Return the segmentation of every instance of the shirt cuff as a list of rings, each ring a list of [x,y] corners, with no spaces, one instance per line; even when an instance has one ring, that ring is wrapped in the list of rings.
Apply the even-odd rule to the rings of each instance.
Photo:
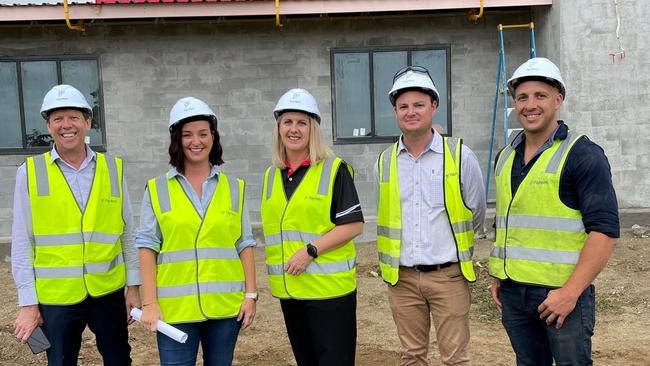
[[[18,290],[18,294],[19,306],[23,307],[24,306],[35,305],[39,304],[35,288],[31,287],[32,288],[23,288]]]
[[[127,270],[126,273],[126,285],[129,286],[137,286],[141,285],[140,271],[137,269],[133,269],[131,270]]]
[[[245,239],[247,240],[239,241],[236,243],[236,247],[238,254],[242,252],[245,248],[250,247],[256,247],[256,243],[255,239]]]

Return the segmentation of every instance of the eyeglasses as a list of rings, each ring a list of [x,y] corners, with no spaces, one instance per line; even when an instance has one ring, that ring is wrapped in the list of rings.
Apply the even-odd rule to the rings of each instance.
[[[428,75],[431,80],[433,80],[427,68],[421,66],[415,65],[411,65],[409,66],[403,67],[403,68],[397,71],[393,77],[393,83],[400,77],[410,71],[426,74]]]

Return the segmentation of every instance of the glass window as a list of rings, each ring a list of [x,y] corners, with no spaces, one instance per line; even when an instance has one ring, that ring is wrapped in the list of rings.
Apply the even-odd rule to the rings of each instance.
[[[349,53],[347,54],[338,54],[334,56],[335,68],[335,82],[339,87],[338,91],[335,96],[335,103],[336,107],[335,112],[336,120],[340,122],[337,125],[337,134],[343,136],[365,136],[371,129],[371,120],[370,116],[367,112],[370,108],[369,61],[368,53]]]
[[[449,46],[432,46],[375,48],[361,49],[332,49],[333,101],[333,126],[335,143],[354,143],[394,141],[401,133],[396,123],[393,108],[388,99],[388,93],[392,85],[392,78],[396,71],[407,65],[418,65],[426,67],[430,72],[440,96],[440,102],[432,123],[440,126],[444,134],[451,135],[450,91]]]
[[[98,62],[96,58],[85,56],[65,57],[14,59],[0,58],[0,107],[4,111],[0,120],[4,132],[0,137],[0,154],[8,154],[35,153],[51,149],[52,143],[45,122],[40,114],[40,109],[44,95],[56,84],[70,84],[80,90],[86,97],[93,110],[94,115],[92,128],[89,134],[92,148],[103,150],[105,138],[104,130],[102,100]]]
[[[16,64],[8,62],[0,62],[0,97],[0,109],[2,112],[0,115],[0,127],[3,132],[0,135],[0,148],[18,148],[22,147],[22,135],[20,109]]]

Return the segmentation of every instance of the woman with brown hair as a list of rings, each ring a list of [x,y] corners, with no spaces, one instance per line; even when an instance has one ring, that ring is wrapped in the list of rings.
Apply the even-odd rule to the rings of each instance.
[[[169,125],[171,140],[169,150],[171,169],[165,174],[149,180],[142,203],[141,226],[136,238],[136,245],[140,250],[143,296],[142,324],[149,330],[156,331],[156,324],[159,319],[171,324],[188,334],[187,343],[181,344],[160,333],[157,336],[161,365],[195,365],[200,342],[205,365],[231,365],[236,341],[240,329],[248,327],[254,319],[257,298],[253,250],[254,245],[247,208],[244,199],[244,181],[226,175],[216,168],[223,163],[216,115],[206,103],[193,97],[179,99],[171,110]]]

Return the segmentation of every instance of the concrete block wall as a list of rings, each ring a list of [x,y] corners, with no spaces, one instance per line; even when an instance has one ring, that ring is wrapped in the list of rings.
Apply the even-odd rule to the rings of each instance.
[[[272,21],[236,21],[168,22],[153,24],[92,24],[83,35],[58,26],[16,27],[0,34],[0,55],[99,54],[105,106],[107,146],[110,153],[124,157],[130,194],[137,215],[146,180],[166,170],[168,137],[167,124],[169,109],[178,98],[190,95],[205,99],[219,115],[219,130],[224,148],[224,170],[248,180],[246,195],[253,221],[259,221],[262,170],[269,164],[273,106],[281,94],[293,87],[307,88],[317,97],[324,118],[322,126],[326,140],[332,143],[330,52],[331,47],[404,46],[441,43],[451,45],[452,135],[462,137],[477,154],[485,176],[497,63],[497,23],[516,24],[537,21],[538,54],[560,59],[570,91],[582,90],[575,98],[570,94],[564,113],[569,123],[584,130],[605,148],[613,167],[621,206],[634,207],[648,206],[649,186],[638,187],[649,161],[647,133],[640,119],[647,118],[648,76],[641,70],[648,70],[647,51],[640,48],[644,35],[648,35],[647,25],[623,23],[622,29],[629,35],[629,55],[623,63],[612,66],[604,53],[617,45],[611,39],[611,32],[597,37],[588,32],[592,20],[584,15],[581,21],[563,15],[575,13],[572,2],[557,0],[552,8],[487,13],[478,24],[470,23],[463,13],[452,15],[416,15],[384,17],[286,19],[283,29],[275,28]],[[334,145],[334,151],[355,167],[355,179],[365,215],[372,221],[376,213],[372,176],[375,158],[388,144]],[[9,235],[15,169],[24,156],[0,156],[0,231],[0,236]],[[528,56],[528,33],[524,31],[506,32],[508,74]],[[643,2],[622,1],[623,19],[648,11],[650,7]],[[596,16],[606,11],[606,1],[599,6],[586,6]],[[374,225],[367,225],[366,239],[373,237]],[[612,47],[601,50],[605,38]],[[594,38],[582,44],[584,36]],[[632,36],[631,28],[642,34]]]
[[[605,150],[612,169],[612,176],[621,208],[650,207],[650,179],[647,173],[650,169],[650,117],[650,49],[647,41],[650,36],[650,23],[646,21],[650,14],[650,3],[641,1],[625,0],[618,1],[620,23],[619,36],[626,53],[625,58],[612,60],[611,53],[620,51],[616,35],[617,24],[614,0],[575,1],[555,0],[552,9],[543,9],[534,17],[540,20],[540,37],[544,46],[553,51],[549,55],[560,67],[567,86],[567,99],[560,116],[573,128],[587,135]]]

